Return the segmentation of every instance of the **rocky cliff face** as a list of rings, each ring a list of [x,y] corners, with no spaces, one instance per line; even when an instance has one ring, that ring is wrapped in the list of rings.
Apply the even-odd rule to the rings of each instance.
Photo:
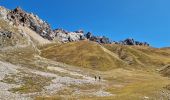
[[[19,26],[17,25],[22,25],[30,28],[36,32],[37,33],[44,38],[48,39],[49,40],[53,40],[53,39],[55,35],[50,26],[48,23],[42,20],[36,15],[35,15],[32,13],[27,13],[20,8],[18,7],[15,9],[10,11],[7,15],[8,20],[12,21],[14,25]]]

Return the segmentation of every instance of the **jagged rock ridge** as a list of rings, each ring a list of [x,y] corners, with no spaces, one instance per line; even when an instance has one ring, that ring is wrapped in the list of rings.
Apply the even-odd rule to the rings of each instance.
[[[132,38],[128,38],[124,40],[123,41],[117,42],[114,41],[115,44],[128,45],[138,45],[149,46],[149,43],[145,42],[143,42],[137,41]]]
[[[130,38],[123,40],[125,41],[115,42],[111,42],[108,37],[102,36],[94,36],[93,33],[89,32],[85,34],[86,33],[82,30],[79,30],[74,32],[70,32],[63,29],[58,29],[52,30],[51,26],[46,22],[41,19],[36,15],[35,15],[32,13],[28,13],[23,10],[19,7],[18,7],[13,10],[9,10],[7,13],[6,17],[5,16],[1,16],[7,18],[10,22],[13,22],[13,26],[14,25],[16,26],[21,25],[25,27],[28,27],[34,31],[42,37],[44,38],[52,41],[53,40],[56,38],[61,42],[67,42],[78,41],[86,39],[100,43],[107,44],[116,43],[114,44],[129,45],[141,45],[148,46],[150,45],[146,42],[133,41],[135,40]],[[1,11],[1,13],[5,13],[3,12]]]

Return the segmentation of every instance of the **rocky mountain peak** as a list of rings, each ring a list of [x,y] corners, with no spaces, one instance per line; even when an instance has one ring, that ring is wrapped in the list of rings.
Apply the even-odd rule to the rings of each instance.
[[[38,17],[38,16],[31,13],[31,14],[26,12],[19,7],[15,8],[15,9],[10,11],[7,15],[8,20],[12,21],[15,26],[17,26],[21,25],[27,27],[28,27],[44,38],[48,39],[49,40],[53,40],[54,36],[55,36],[54,33],[51,28],[49,24]]]
[[[26,13],[21,9],[22,8],[18,6],[18,7],[13,10],[15,12],[19,14],[21,14]]]

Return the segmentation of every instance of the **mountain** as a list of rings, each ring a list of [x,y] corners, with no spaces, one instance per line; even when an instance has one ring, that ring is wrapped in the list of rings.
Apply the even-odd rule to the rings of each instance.
[[[119,42],[110,40],[110,39],[104,36],[96,36],[89,32],[86,33],[82,30],[70,32],[60,28],[52,29],[49,24],[41,19],[35,14],[26,12],[19,7],[13,10],[10,10],[0,6],[0,99],[5,100],[56,100],[64,99],[96,100],[131,100],[152,99],[157,100],[161,99],[166,100],[170,98],[170,79],[169,81],[170,73],[170,48],[156,48],[152,47],[146,42],[142,42],[129,38]]]

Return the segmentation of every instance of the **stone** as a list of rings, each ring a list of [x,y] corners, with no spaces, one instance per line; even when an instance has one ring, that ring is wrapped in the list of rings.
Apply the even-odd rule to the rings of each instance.
[[[85,35],[86,37],[86,38],[90,40],[91,41],[92,41],[105,44],[110,44],[112,42],[109,40],[110,39],[104,36],[102,37],[97,36],[93,36],[91,32],[89,32]]]
[[[90,39],[92,37],[92,33],[90,32],[89,32],[85,35],[87,39]]]
[[[0,37],[3,36],[5,38],[11,38],[12,36],[12,32],[6,31],[1,31],[0,33]]]
[[[132,38],[128,38],[124,40],[119,42],[114,41],[113,43],[115,44],[128,45],[133,45],[146,46],[150,46],[149,43],[145,42],[136,41]]]
[[[129,39],[125,39],[123,42],[123,44],[128,45],[134,45],[135,43],[134,39],[127,38]]]
[[[63,29],[56,29],[55,31],[54,29],[55,37],[56,37],[62,42],[68,42],[77,41],[84,40],[85,39],[84,35],[84,31],[83,30],[79,30],[74,32],[69,32]]]
[[[107,39],[104,35],[100,40],[100,42],[106,44],[110,44],[111,43],[108,37]]]

